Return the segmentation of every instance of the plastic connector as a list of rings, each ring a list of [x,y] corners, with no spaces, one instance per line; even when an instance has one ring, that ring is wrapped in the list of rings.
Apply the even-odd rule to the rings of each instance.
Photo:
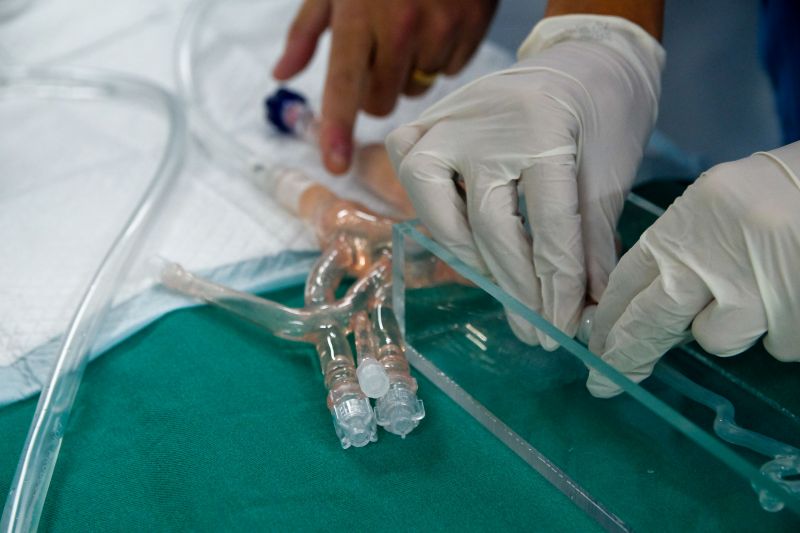
[[[335,431],[344,450],[351,446],[356,447],[362,447],[377,440],[377,429],[375,416],[368,398],[351,397],[335,404],[331,410]]]
[[[378,424],[389,432],[404,437],[416,428],[425,415],[424,404],[405,382],[397,382],[392,385],[387,394],[376,401],[375,412]]]
[[[790,494],[800,494],[800,461],[800,456],[796,455],[779,456],[763,465],[760,470],[762,475],[783,486]],[[763,509],[769,512],[776,512],[780,511],[784,508],[785,504],[784,500],[779,496],[771,492],[754,486],[754,488],[758,494],[760,504]]]
[[[268,123],[274,126],[279,132],[290,135],[294,133],[294,124],[290,121],[286,121],[286,110],[291,107],[299,105],[306,106],[306,99],[298,93],[284,88],[280,88],[272,95],[266,98],[265,103],[265,117]]]
[[[265,118],[277,131],[283,134],[290,135],[312,142],[316,142],[317,132],[317,125],[314,113],[304,97],[298,93],[285,88],[281,88],[265,100]]]

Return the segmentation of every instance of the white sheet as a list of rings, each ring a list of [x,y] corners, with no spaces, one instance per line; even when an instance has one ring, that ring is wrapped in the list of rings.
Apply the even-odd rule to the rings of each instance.
[[[134,110],[103,106],[51,105],[26,101],[0,104],[0,120],[15,127],[0,129],[0,301],[0,405],[34,394],[48,375],[60,338],[89,279],[154,168],[165,125]],[[159,233],[146,245],[147,255],[159,254],[242,290],[263,288],[300,274],[307,265],[315,242],[308,230],[247,181],[224,172],[195,150],[191,154],[167,215],[159,223]],[[92,0],[36,0],[30,10],[0,28],[0,59],[13,62],[67,64],[104,68],[139,75],[171,88],[174,38],[186,0],[119,0],[111,3]],[[299,142],[274,136],[263,123],[261,100],[275,86],[267,74],[282,45],[282,36],[298,1],[271,0],[262,7],[271,14],[258,20],[262,38],[235,40],[234,12],[208,54],[218,59],[205,65],[208,83],[203,85],[211,108],[237,138],[269,159],[300,167],[348,196],[374,203],[375,199],[357,189],[351,179],[327,178],[313,149]],[[152,288],[145,268],[138,268],[121,292],[96,349],[97,353],[171,309],[193,303]],[[425,98],[403,103],[390,118],[360,120],[358,140],[379,142],[391,128],[417,115],[427,105],[466,80],[509,64],[510,56],[487,45],[462,77],[444,81]],[[313,103],[319,101],[328,39],[312,65],[293,86],[305,91]]]

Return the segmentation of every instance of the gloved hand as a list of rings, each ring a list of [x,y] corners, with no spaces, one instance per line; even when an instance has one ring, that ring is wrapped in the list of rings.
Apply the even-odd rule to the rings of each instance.
[[[798,142],[771,152],[755,154],[749,158],[716,166],[704,174],[647,230],[614,270],[596,313],[589,348],[636,383],[649,376],[659,358],[670,348],[691,334],[706,351],[721,356],[735,355],[749,348],[765,333],[764,345],[768,352],[781,361],[800,361],[800,178],[800,146]],[[590,392],[596,397],[609,397],[620,393],[619,388],[592,369],[587,384]]]
[[[600,299],[615,261],[615,226],[656,117],[664,52],[658,42],[640,27],[622,18],[590,15],[567,15],[543,19],[518,51],[519,62],[512,67],[474,81],[429,108],[419,119],[392,132],[387,139],[388,152],[419,216],[436,240],[472,267],[492,274],[501,287],[569,334],[574,336],[586,298]],[[536,345],[538,333],[526,322],[510,314],[510,324],[519,338]],[[524,194],[532,237],[526,233],[518,206],[518,194]],[[458,194],[453,178],[458,173],[466,185],[466,201]],[[558,344],[542,334],[540,339],[544,348],[555,349]]]

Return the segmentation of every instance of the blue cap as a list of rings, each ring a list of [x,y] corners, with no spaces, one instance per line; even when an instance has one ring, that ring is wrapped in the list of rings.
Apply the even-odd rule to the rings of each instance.
[[[285,88],[279,88],[274,94],[265,99],[266,120],[271,124],[279,131],[285,134],[294,134],[293,130],[283,121],[283,112],[287,105],[293,103],[306,103],[306,99],[300,94]]]

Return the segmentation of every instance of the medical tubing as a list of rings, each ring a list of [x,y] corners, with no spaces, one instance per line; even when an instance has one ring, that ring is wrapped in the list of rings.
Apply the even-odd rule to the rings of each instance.
[[[357,243],[340,233],[323,252],[310,271],[305,288],[305,307],[312,307],[332,303],[337,288],[353,262],[353,256]],[[369,321],[364,311],[357,311],[350,320],[353,328],[359,327],[359,331],[354,330],[358,356],[358,370],[353,368],[354,374],[361,389],[368,397],[375,398],[382,396],[388,391],[389,380],[383,367],[374,357],[374,352],[364,353],[367,346],[364,342],[364,321],[368,325]],[[324,374],[326,366],[321,361]]]
[[[182,167],[186,149],[186,121],[182,109],[173,96],[157,86],[143,80],[128,76],[80,69],[34,67],[0,68],[0,95],[19,94],[30,97],[88,100],[101,98],[134,102],[158,110],[166,116],[168,125],[167,139],[157,169],[130,217],[112,244],[93,277],[65,333],[48,383],[44,384],[3,512],[0,529],[5,532],[28,532],[37,528],[71,409],[93,344],[118,287],[124,278],[132,261],[176,181]]]
[[[411,376],[402,335],[395,315],[390,305],[381,298],[372,311],[372,326],[378,361],[383,365],[389,379],[389,391],[376,401],[375,411],[378,425],[390,432],[404,437],[414,429],[425,415],[424,405],[416,396],[418,386],[416,380]]]
[[[215,0],[195,0],[187,8],[181,23],[176,40],[175,59],[175,74],[178,93],[186,106],[196,138],[211,155],[214,161],[222,164],[231,170],[252,180],[258,185],[265,188],[270,195],[274,193],[276,174],[280,168],[270,164],[242,144],[235,141],[205,110],[195,74],[195,56],[201,44],[200,29],[204,27],[204,22],[215,6],[222,3]]]
[[[686,397],[715,411],[714,431],[720,438],[732,444],[744,447],[773,459],[761,466],[761,474],[783,487],[788,492],[796,495],[800,494],[800,481],[794,479],[800,472],[800,449],[794,447],[753,431],[738,426],[735,421],[735,408],[729,400],[695,383],[672,367],[662,363],[655,368],[654,376]],[[773,513],[779,511],[786,505],[778,494],[753,486],[758,494],[761,507]]]
[[[191,274],[177,263],[169,263],[161,271],[161,280],[165,286],[175,291],[229,311],[262,327],[278,337],[297,341],[308,340],[308,334],[317,328],[312,323],[312,314],[303,309],[290,308],[269,300],[254,296],[245,292],[237,291]]]
[[[389,205],[404,218],[414,218],[414,209],[402,185],[396,176],[383,142],[357,146],[353,158],[353,170],[356,177],[367,189]],[[265,113],[267,122],[278,132],[304,141],[315,148],[319,148],[319,134],[320,122],[304,95],[284,87],[280,87],[265,100]]]
[[[360,308],[370,301],[374,293],[390,275],[391,261],[385,256],[378,259],[369,271],[349,288],[344,297],[329,304],[300,309],[292,308],[211,282],[187,272],[182,266],[176,263],[169,263],[161,270],[161,281],[169,288],[175,291],[229,311],[260,326],[275,335],[288,340],[311,342],[315,342],[315,333],[322,328],[331,324],[347,325],[354,311]]]
[[[324,326],[318,335],[316,345],[325,384],[328,394],[328,406],[332,416],[335,430],[343,448],[364,446],[370,442],[377,440],[377,426],[373,409],[360,385],[354,359],[346,335],[346,328],[350,324],[332,323]],[[306,307],[312,309],[318,306],[333,304],[335,292],[351,263],[351,250],[346,236],[341,235],[328,245],[313,266],[307,279],[304,297]],[[368,304],[369,299],[361,303],[360,308]]]
[[[351,394],[358,397],[364,396],[355,384],[355,366],[351,350],[345,334],[342,329],[334,326],[328,326],[321,329],[315,342],[317,348],[326,387],[330,393],[328,397],[328,407],[332,408],[343,396]]]
[[[302,309],[290,308],[271,301],[225,287],[192,275],[176,263],[165,263],[161,268],[160,277],[165,286],[183,294],[222,308],[258,325],[275,335],[289,340],[313,343],[317,349],[321,370],[328,393],[328,406],[331,411],[336,432],[344,448],[363,446],[377,438],[374,414],[367,398],[359,386],[353,356],[346,338],[346,328],[354,311],[365,307],[374,298],[374,294],[390,277],[391,261],[385,254],[377,259],[369,271],[352,285],[344,297],[337,301],[316,303],[318,294],[325,295],[327,287],[306,293],[308,306]],[[335,261],[336,252],[322,255],[313,269],[318,274],[308,279],[326,283],[331,279],[340,279],[343,266]]]
[[[415,393],[417,389],[416,380],[410,376],[409,364],[405,356],[402,338],[394,312],[388,304],[382,303],[372,310],[372,329],[374,337],[373,342],[377,351],[377,358],[384,366],[393,384],[402,380]]]
[[[375,359],[376,348],[373,337],[368,314],[366,311],[359,311],[353,314],[351,321],[351,327],[354,337],[354,343],[356,348],[358,364],[365,359]]]
[[[364,301],[365,295],[361,292],[366,289],[365,284],[353,285],[343,299],[330,305],[319,306],[311,309],[304,308],[300,309],[287,307],[275,302],[223,286],[196,276],[188,272],[176,263],[170,263],[162,270],[161,279],[165,286],[175,291],[229,311],[262,327],[274,335],[288,340],[314,342],[314,333],[323,326],[334,323],[347,323],[351,314],[354,303]]]
[[[306,282],[304,294],[305,306],[310,307],[328,304],[334,301],[335,292],[344,277],[351,262],[351,251],[345,238],[341,235],[341,238],[334,239],[332,243],[325,248],[318,259],[313,264]]]
[[[332,326],[321,329],[317,336],[316,347],[327,391],[327,404],[332,416],[333,425],[342,446],[345,450],[350,446],[361,447],[377,440],[377,427],[374,413],[369,401],[358,384],[353,356],[344,331],[340,327]]]
[[[800,456],[800,450],[794,447],[758,433],[742,428],[735,423],[735,408],[729,400],[695,383],[671,367],[662,364],[658,366],[655,375],[663,382],[687,397],[715,411],[716,415],[713,427],[718,436],[729,443],[744,447],[763,455],[771,457],[795,455]]]
[[[368,313],[364,311],[359,311],[352,316],[351,323],[357,357],[357,375],[359,384],[366,395],[371,398],[379,398],[383,396],[389,391],[390,383],[388,375],[383,365],[376,359],[377,349]]]

